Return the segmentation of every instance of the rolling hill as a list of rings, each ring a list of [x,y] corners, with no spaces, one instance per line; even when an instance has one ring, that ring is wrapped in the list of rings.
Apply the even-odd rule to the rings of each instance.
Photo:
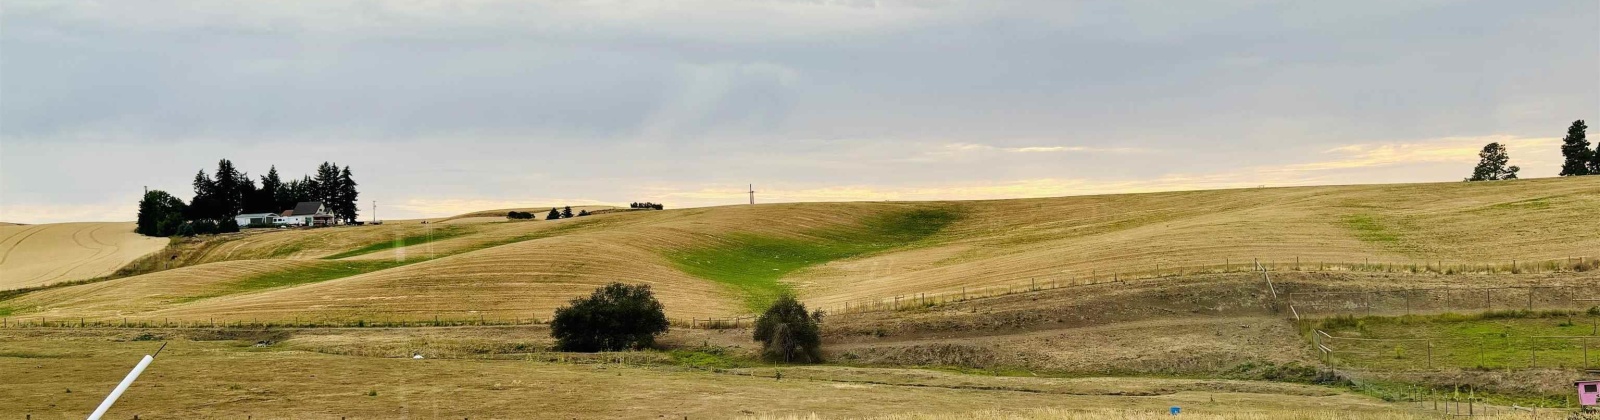
[[[134,223],[106,223],[95,222],[33,225],[0,224],[0,290],[15,289],[88,279],[109,275],[138,258],[160,249],[167,244],[168,239],[147,237],[134,233]]]
[[[1600,230],[1588,226],[1600,209],[1600,177],[1499,182],[1269,188],[980,201],[805,203],[621,212],[556,221],[409,223],[307,230],[262,231],[174,244],[174,270],[30,293],[0,303],[11,312],[82,316],[126,315],[181,318],[230,317],[261,319],[422,319],[444,317],[546,318],[555,307],[608,281],[643,282],[652,285],[674,318],[729,316],[747,313],[778,293],[793,291],[809,302],[826,307],[920,293],[953,293],[966,289],[1037,282],[1069,283],[1114,276],[1214,270],[1259,261],[1265,264],[1481,264],[1600,256]],[[269,263],[241,271],[242,261],[299,260],[320,264],[341,261],[360,264],[317,268]],[[252,280],[260,267],[278,267],[283,281]],[[176,275],[200,292],[168,296]],[[13,253],[41,251],[13,247]]]

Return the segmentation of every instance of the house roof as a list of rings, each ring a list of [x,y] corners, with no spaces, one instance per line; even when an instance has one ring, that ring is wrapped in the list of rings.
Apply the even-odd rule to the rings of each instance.
[[[322,206],[322,202],[311,201],[313,202],[300,202],[295,206],[290,215],[312,215],[317,213]]]

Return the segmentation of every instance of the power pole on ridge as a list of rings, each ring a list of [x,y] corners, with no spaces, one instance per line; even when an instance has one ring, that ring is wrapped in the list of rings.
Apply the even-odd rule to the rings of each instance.
[[[754,196],[755,192],[753,189],[753,184],[749,184],[748,188],[749,200],[749,204],[753,205],[754,204],[755,204],[754,200]]]

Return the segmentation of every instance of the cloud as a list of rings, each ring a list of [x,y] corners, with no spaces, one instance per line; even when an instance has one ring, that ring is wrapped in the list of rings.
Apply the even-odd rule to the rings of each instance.
[[[1367,143],[1346,145],[1329,149],[1322,153],[1339,156],[1333,159],[1314,162],[1283,165],[1269,170],[1289,172],[1341,170],[1398,165],[1410,165],[1426,163],[1457,162],[1468,164],[1478,161],[1478,153],[1487,143],[1498,142],[1506,146],[1513,159],[1513,164],[1520,162],[1547,163],[1550,150],[1560,143],[1558,138],[1526,138],[1507,135],[1472,137],[1454,137],[1413,142]]]

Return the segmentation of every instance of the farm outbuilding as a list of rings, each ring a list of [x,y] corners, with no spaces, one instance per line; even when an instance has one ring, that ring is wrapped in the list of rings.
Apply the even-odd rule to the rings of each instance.
[[[1579,399],[1579,404],[1583,406],[1595,406],[1600,405],[1600,380],[1587,380],[1574,382],[1577,388]]]
[[[272,213],[252,213],[250,214],[242,214],[235,216],[236,223],[241,227],[253,225],[271,225],[276,224],[276,220],[280,215]]]

